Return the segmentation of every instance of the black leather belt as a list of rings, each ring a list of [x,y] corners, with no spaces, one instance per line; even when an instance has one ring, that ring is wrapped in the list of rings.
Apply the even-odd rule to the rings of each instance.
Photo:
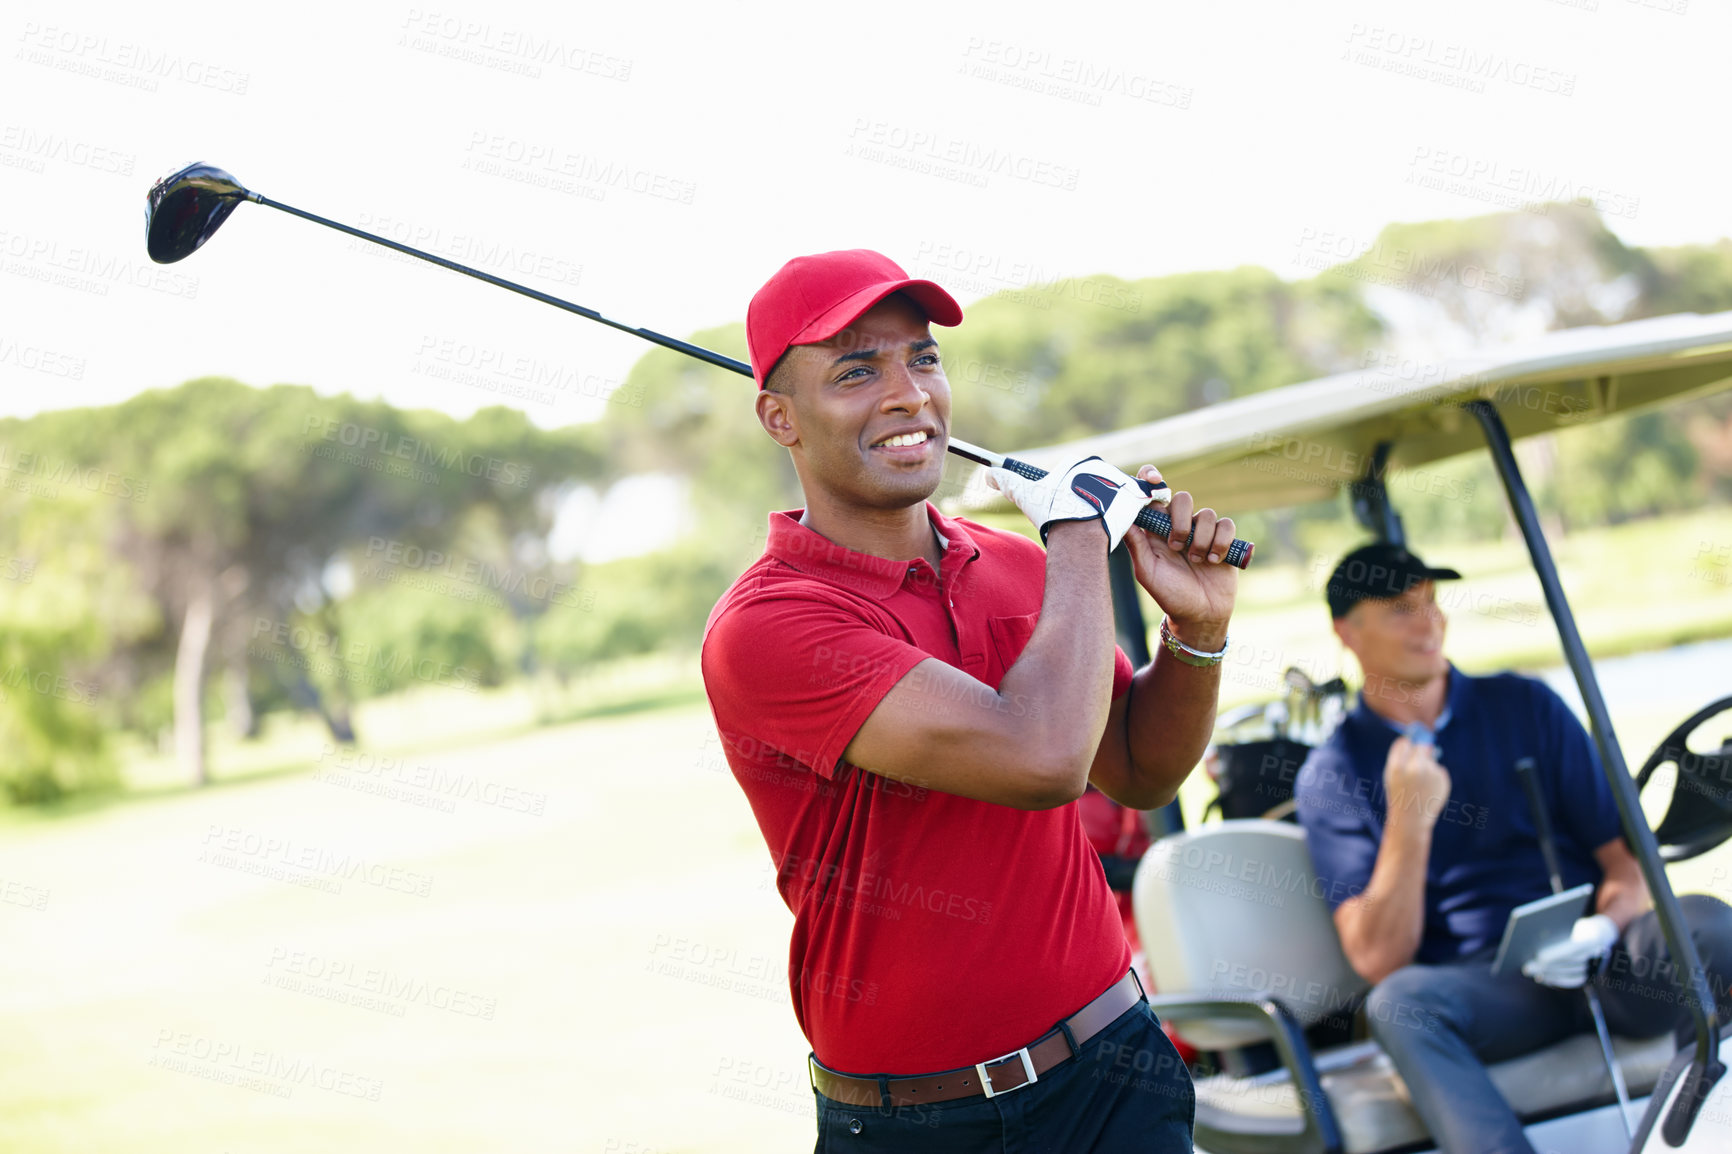
[[[827,1098],[850,1105],[879,1108],[948,1101],[973,1096],[993,1097],[1033,1083],[1050,1069],[1070,1059],[1080,1047],[1145,997],[1134,971],[1127,971],[1124,977],[1061,1024],[1024,1047],[985,1062],[935,1074],[909,1077],[861,1077],[834,1072],[809,1058],[812,1086]]]

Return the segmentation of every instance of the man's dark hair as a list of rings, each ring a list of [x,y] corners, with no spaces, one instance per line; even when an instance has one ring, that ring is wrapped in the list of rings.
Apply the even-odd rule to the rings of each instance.
[[[765,380],[764,391],[786,396],[791,395],[791,389],[785,371],[788,357],[784,354],[772,368]]]

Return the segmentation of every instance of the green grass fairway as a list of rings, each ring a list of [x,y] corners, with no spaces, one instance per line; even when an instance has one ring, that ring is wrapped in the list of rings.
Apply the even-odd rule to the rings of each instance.
[[[756,1151],[810,1148],[811,1101],[784,975],[790,917],[780,901],[749,809],[721,760],[706,708],[691,707],[583,722],[483,744],[410,754],[399,765],[336,779],[329,758],[304,772],[8,828],[0,852],[0,934],[7,960],[0,1061],[8,1086],[0,1113],[0,1151],[213,1154],[311,1151]],[[413,801],[451,801],[452,812],[354,787],[392,785]],[[274,869],[321,888],[255,873]]]
[[[391,762],[314,760],[311,768],[49,820],[13,822],[0,849],[0,933],[8,959],[0,1058],[9,1086],[0,1114],[0,1151],[196,1154],[412,1150],[434,1154],[482,1151],[751,1152],[808,1150],[813,1129],[800,1037],[786,996],[785,955],[791,919],[773,889],[768,859],[747,806],[721,759],[706,708],[698,705],[585,721],[464,746],[433,746]],[[1618,715],[1633,760],[1688,709]],[[1675,869],[1679,888],[1728,889],[1726,848]]]

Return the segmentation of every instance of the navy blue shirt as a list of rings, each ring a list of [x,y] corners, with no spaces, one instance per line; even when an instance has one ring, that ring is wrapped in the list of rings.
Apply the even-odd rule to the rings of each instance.
[[[1519,758],[1534,757],[1551,815],[1564,885],[1598,884],[1603,874],[1592,853],[1621,833],[1619,817],[1594,746],[1585,730],[1559,697],[1542,682],[1513,674],[1471,677],[1450,666],[1447,703],[1435,739],[1437,760],[1450,773],[1451,789],[1434,826],[1426,880],[1424,929],[1415,961],[1430,964],[1462,959],[1496,948],[1512,908],[1552,892],[1525,793],[1513,769]],[[1295,783],[1297,804],[1321,890],[1333,910],[1369,885],[1388,812],[1383,780],[1388,751],[1400,732],[1366,706],[1362,697],[1328,741],[1310,754]]]

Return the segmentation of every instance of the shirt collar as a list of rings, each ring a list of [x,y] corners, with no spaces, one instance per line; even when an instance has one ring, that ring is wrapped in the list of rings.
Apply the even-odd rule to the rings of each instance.
[[[898,591],[912,568],[926,565],[923,560],[895,560],[858,552],[835,543],[800,523],[803,509],[770,514],[766,554],[808,575],[883,601]],[[929,501],[926,506],[929,520],[944,545],[943,567],[947,585],[961,566],[979,555],[978,546],[960,521],[946,518]]]

